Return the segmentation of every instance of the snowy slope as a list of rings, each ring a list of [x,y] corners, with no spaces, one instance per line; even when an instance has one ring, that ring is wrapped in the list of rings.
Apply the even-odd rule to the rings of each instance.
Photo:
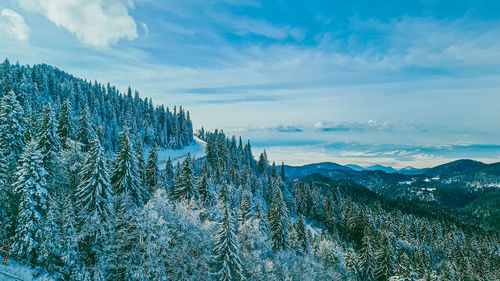
[[[165,164],[169,157],[172,159],[172,163],[174,166],[177,161],[181,162],[184,157],[189,153],[197,158],[201,158],[205,156],[206,143],[202,140],[195,136],[194,138],[195,140],[193,143],[180,149],[173,149],[159,150],[158,155],[160,168],[164,168],[162,164]],[[147,160],[147,155],[145,155],[145,156]]]
[[[32,281],[30,280],[37,281],[55,281],[55,279],[50,277],[46,274],[40,274],[36,277],[33,275],[38,275],[37,270],[18,262],[13,260],[14,259],[9,259],[7,265],[0,265],[0,280],[17,280]]]

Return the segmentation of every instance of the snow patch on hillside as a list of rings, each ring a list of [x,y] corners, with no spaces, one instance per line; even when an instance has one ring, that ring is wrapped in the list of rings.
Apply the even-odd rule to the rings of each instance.
[[[9,259],[7,265],[0,265],[0,280],[19,280],[32,281],[30,280],[37,281],[53,281],[57,280],[44,273],[40,273],[39,269],[32,268],[23,264],[13,260],[14,259]]]
[[[206,142],[202,140],[195,136],[194,138],[194,142],[180,149],[172,149],[158,150],[158,158],[160,167],[164,166],[161,164],[165,164],[169,157],[170,157],[174,166],[177,161],[181,162],[184,157],[189,153],[197,158],[197,159],[206,156]]]

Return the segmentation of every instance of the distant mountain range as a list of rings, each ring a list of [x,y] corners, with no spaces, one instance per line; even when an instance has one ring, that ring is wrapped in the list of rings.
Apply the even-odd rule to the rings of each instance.
[[[472,172],[480,168],[484,168],[491,165],[495,165],[500,166],[500,163],[491,164],[489,165],[478,161],[466,159],[462,159],[430,168],[419,169],[409,166],[404,168],[398,169],[388,166],[378,165],[380,164],[364,167],[354,164],[342,165],[331,162],[325,162],[308,164],[301,166],[285,166],[288,175],[292,177],[299,178],[313,173],[328,174],[341,172],[345,174],[354,175],[368,171],[381,171],[390,174],[415,175],[419,175],[448,177]]]

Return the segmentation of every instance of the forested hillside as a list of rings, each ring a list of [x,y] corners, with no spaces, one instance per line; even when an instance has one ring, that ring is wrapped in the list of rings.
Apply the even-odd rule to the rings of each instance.
[[[11,258],[30,266],[37,267],[59,280],[418,280],[498,280],[500,276],[500,234],[462,212],[434,203],[399,199],[389,200],[352,180],[333,180],[316,174],[298,180],[287,177],[284,164],[269,163],[265,150],[256,158],[252,151],[251,143],[217,130],[212,132],[198,131],[197,136],[206,143],[206,156],[197,159],[188,154],[180,164],[170,160],[160,167],[157,154],[161,149],[178,148],[193,141],[190,115],[181,109],[171,111],[129,92],[122,95],[112,87],[83,81],[47,65],[33,67],[14,65],[4,62],[3,66],[0,117],[0,243],[1,251],[11,248]]]

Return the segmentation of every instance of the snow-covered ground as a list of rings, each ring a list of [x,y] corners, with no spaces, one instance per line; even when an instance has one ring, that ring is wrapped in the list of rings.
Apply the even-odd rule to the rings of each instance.
[[[193,143],[180,149],[173,149],[159,150],[158,155],[159,165],[162,170],[165,164],[169,157],[172,159],[172,164],[175,165],[177,161],[182,162],[182,159],[189,153],[197,158],[200,158],[206,156],[206,152],[205,151],[207,143],[195,136],[194,139],[196,140]],[[147,154],[146,157],[147,160]]]
[[[33,280],[34,281],[56,281],[46,274],[43,273],[36,277],[33,276],[37,274],[37,270],[18,262],[13,260],[14,259],[9,259],[7,265],[0,265],[0,280],[20,280],[29,281]]]

